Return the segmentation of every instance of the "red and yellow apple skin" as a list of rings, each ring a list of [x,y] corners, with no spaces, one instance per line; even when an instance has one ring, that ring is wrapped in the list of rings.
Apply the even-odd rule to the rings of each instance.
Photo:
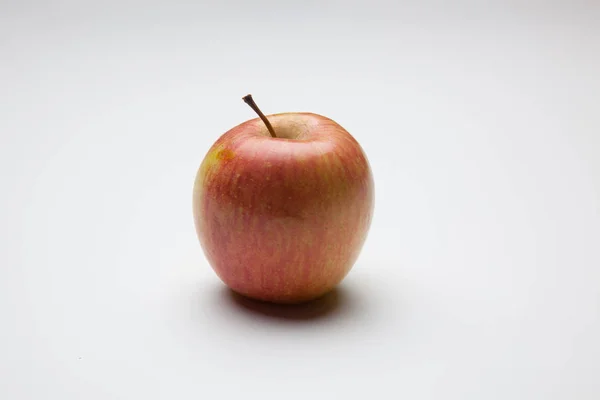
[[[267,116],[278,137],[273,138],[259,117],[245,122],[223,134],[209,150],[198,171],[194,185],[193,210],[196,231],[205,255],[219,278],[232,290],[246,297],[277,303],[300,303],[320,297],[334,288],[349,273],[363,246],[372,220],[374,208],[374,183],[368,159],[358,142],[343,128],[329,118],[310,113],[285,113]]]

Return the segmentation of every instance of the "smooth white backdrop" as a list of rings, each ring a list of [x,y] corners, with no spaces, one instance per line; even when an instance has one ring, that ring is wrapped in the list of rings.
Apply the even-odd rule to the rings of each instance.
[[[0,10],[0,399],[134,399],[305,398],[597,400],[600,396],[600,10],[598,2],[488,2],[472,3],[352,1],[255,2],[1,1]],[[251,92],[265,113],[310,110],[333,118],[359,139],[371,161],[376,183],[376,211],[370,235],[357,264],[335,294],[314,305],[294,310],[247,303],[230,295],[207,264],[196,239],[191,214],[192,185],[199,162],[218,135],[254,115],[240,98]]]

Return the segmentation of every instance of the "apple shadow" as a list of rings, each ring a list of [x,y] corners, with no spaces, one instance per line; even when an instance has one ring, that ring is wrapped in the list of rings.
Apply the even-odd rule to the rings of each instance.
[[[279,304],[261,301],[252,299],[239,294],[224,286],[221,293],[222,297],[234,307],[248,313],[276,319],[291,321],[311,321],[338,316],[343,313],[351,311],[353,301],[347,288],[337,287],[328,293],[314,300],[305,303],[297,304]]]

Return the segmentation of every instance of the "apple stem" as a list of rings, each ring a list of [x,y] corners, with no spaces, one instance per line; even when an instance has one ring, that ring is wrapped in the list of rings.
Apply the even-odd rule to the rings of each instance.
[[[266,126],[272,137],[275,138],[277,137],[274,130],[272,126],[266,117],[259,108],[254,101],[251,94],[249,94],[245,96],[244,95],[243,99],[246,104],[247,104],[255,111]]]

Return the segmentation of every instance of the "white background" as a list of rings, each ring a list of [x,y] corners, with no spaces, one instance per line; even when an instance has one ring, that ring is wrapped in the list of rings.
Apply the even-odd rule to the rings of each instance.
[[[600,393],[600,4],[594,1],[474,3],[312,1],[294,2],[135,2],[1,1],[0,6],[0,399],[252,399],[361,398],[386,399],[599,399]],[[255,115],[240,99],[251,92],[265,113],[308,110],[334,118],[361,142],[371,161],[376,182],[376,212],[370,235],[358,263],[336,293],[313,305],[294,309],[263,306],[233,298],[207,264],[195,236],[191,212],[192,186],[196,170],[209,146],[226,130]]]

